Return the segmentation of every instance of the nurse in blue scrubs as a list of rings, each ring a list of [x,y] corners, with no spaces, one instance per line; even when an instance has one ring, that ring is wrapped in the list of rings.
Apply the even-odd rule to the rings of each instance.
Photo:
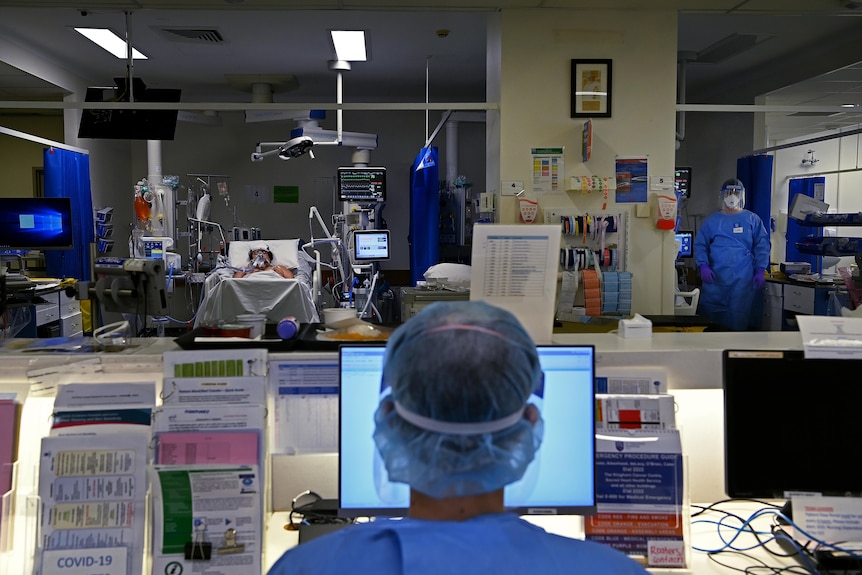
[[[550,534],[504,509],[503,486],[521,479],[542,441],[542,418],[538,408],[528,400],[543,378],[534,342],[516,318],[508,311],[474,300],[430,304],[391,335],[384,359],[383,380],[392,390],[381,401],[375,416],[374,439],[391,480],[410,485],[411,497],[408,517],[400,520],[381,519],[348,527],[289,550],[270,568],[269,575],[305,574],[340,575],[357,573],[441,575],[464,574],[522,575],[526,573],[569,574],[648,575],[645,569],[621,552],[598,543]]]
[[[696,236],[694,245],[695,259],[703,283],[697,312],[727,329],[739,331],[757,329],[760,319],[751,312],[765,284],[765,270],[769,263],[770,251],[770,238],[759,216],[745,209],[745,188],[738,179],[730,179],[723,184],[720,193],[722,209],[706,218]]]

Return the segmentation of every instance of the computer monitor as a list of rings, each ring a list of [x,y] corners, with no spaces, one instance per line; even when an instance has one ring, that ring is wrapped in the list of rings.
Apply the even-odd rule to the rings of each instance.
[[[693,248],[694,232],[690,231],[677,231],[675,235],[676,240],[680,242],[680,248],[677,256],[677,260],[689,258],[692,258],[694,254]]]
[[[70,249],[74,248],[71,203],[71,198],[2,197],[0,201],[0,249],[27,250]]]
[[[339,201],[365,203],[386,202],[386,167],[338,167],[337,172],[337,193]]]
[[[675,190],[684,198],[689,198],[690,194],[692,175],[692,167],[675,167]]]
[[[817,493],[825,495],[862,495],[862,483],[859,478],[857,458],[852,454],[859,435],[859,375],[862,371],[862,360],[846,359],[805,359],[802,350],[753,351],[749,350],[724,350],[723,355],[725,466],[725,484],[727,495],[734,498],[787,499],[793,493]]]
[[[594,346],[536,346],[545,378],[541,397],[531,399],[540,409],[544,422],[544,432],[542,446],[521,480],[505,488],[505,506],[518,514],[589,514],[595,512]],[[346,517],[367,516],[404,516],[409,505],[409,486],[390,482],[373,440],[374,414],[379,404],[384,345],[341,345],[339,352],[339,514]]]
[[[353,232],[353,248],[352,255],[354,263],[361,263],[377,261],[388,260],[390,256],[389,230],[358,230]]]

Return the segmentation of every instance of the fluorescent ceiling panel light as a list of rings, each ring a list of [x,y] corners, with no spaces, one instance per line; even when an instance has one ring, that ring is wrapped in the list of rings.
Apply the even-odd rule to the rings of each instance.
[[[127,59],[127,52],[126,41],[108,29],[92,28],[73,28],[79,33],[98,45],[118,58]],[[147,57],[133,47],[132,54],[132,59],[147,59]]]
[[[364,31],[332,30],[331,35],[336,54],[336,59],[343,61],[366,61],[367,57]]]

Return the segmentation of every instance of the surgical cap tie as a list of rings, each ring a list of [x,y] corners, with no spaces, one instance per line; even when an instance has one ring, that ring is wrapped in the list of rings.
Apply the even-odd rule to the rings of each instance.
[[[438,433],[456,435],[478,435],[488,433],[492,433],[506,429],[514,425],[522,419],[525,407],[505,417],[491,421],[481,422],[449,422],[432,419],[410,411],[397,401],[393,401],[395,410],[404,420],[421,429]]]

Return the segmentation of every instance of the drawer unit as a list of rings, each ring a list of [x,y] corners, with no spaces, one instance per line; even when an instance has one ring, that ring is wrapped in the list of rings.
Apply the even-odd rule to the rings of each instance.
[[[60,332],[63,337],[70,337],[81,334],[83,330],[82,317],[81,311],[77,313],[63,317],[60,321]]]
[[[39,304],[35,306],[36,325],[37,327],[60,319],[60,309],[58,305],[54,304]]]
[[[80,313],[80,303],[74,296],[70,297],[63,291],[58,292],[58,298],[60,310],[60,317],[64,317],[78,313]]]
[[[793,285],[784,285],[784,304],[783,306],[785,310],[801,314],[814,314],[815,309],[815,288]]]

